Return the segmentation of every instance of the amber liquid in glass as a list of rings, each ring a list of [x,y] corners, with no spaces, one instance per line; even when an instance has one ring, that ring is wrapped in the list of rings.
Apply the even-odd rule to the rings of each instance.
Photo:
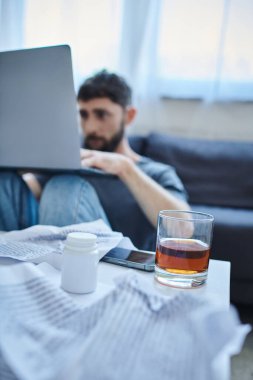
[[[176,274],[195,274],[205,272],[208,268],[210,249],[207,245],[199,240],[191,239],[176,239],[172,238],[162,240],[158,245],[156,251],[156,265],[161,269],[168,272]]]

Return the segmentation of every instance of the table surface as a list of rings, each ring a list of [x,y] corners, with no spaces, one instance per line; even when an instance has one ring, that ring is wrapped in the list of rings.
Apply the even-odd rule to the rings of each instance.
[[[72,298],[83,305],[87,306],[102,298],[112,290],[115,286],[115,278],[126,275],[129,271],[136,272],[141,275],[150,280],[153,286],[158,293],[172,297],[181,292],[185,292],[205,297],[209,296],[213,296],[217,302],[218,302],[227,309],[230,304],[230,262],[213,260],[210,259],[207,283],[202,287],[191,289],[182,289],[174,288],[158,284],[154,279],[154,272],[147,272],[136,270],[113,264],[102,262],[99,263],[98,268],[98,282],[96,291],[88,294],[73,294],[69,293]],[[38,265],[38,266],[45,274],[49,279],[59,286],[60,286],[60,272],[49,265],[45,263],[43,263]]]

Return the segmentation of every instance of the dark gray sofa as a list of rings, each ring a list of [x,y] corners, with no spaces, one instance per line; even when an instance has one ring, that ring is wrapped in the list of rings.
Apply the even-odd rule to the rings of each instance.
[[[174,166],[188,193],[190,206],[195,210],[209,213],[214,216],[215,222],[211,258],[219,260],[226,260],[231,262],[231,301],[235,303],[242,303],[253,304],[253,143],[215,141],[183,138],[157,133],[153,133],[145,137],[139,136],[130,136],[130,143],[137,152],[158,161]]]

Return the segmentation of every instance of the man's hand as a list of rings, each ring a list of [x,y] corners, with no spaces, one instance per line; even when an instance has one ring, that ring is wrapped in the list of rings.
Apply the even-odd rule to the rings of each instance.
[[[134,164],[131,159],[121,154],[84,149],[81,149],[81,163],[83,167],[92,167],[97,168],[103,170],[108,173],[116,175],[122,177],[129,166]]]

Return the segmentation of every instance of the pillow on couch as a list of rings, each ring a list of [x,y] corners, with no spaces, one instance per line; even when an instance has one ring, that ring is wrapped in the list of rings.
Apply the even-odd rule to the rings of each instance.
[[[151,133],[147,138],[144,155],[161,162],[174,166],[179,176],[182,180],[189,195],[189,202],[214,205],[248,208],[253,208],[253,143],[240,142],[215,141],[183,138],[159,133]]]

